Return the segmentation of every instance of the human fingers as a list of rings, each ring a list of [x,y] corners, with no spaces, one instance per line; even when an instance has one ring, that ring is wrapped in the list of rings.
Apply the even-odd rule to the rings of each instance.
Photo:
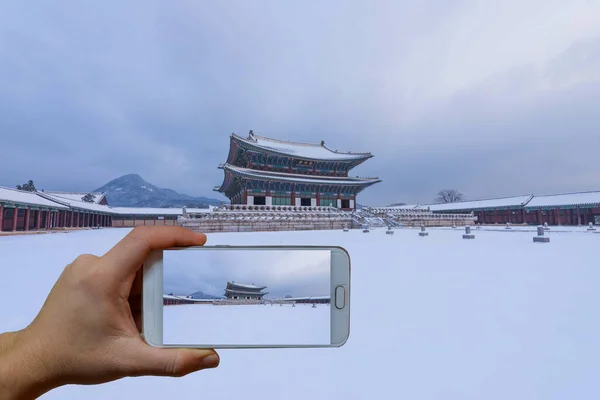
[[[135,357],[131,357],[132,362],[127,367],[127,372],[129,376],[160,376],[181,377],[190,373],[209,368],[214,368],[219,365],[220,359],[217,353],[211,349],[162,348],[156,348],[143,343],[140,347],[135,346],[136,350]]]
[[[206,243],[206,236],[202,233],[198,233],[185,228],[174,226],[153,226],[151,227],[136,227],[102,257],[102,261],[106,268],[112,272],[117,279],[123,279],[138,271],[145,260],[151,251],[165,249],[172,247],[182,247],[201,246]]]

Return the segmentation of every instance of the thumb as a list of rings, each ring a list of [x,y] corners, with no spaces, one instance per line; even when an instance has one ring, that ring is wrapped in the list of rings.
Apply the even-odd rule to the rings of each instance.
[[[213,350],[208,349],[162,348],[155,348],[150,346],[144,345],[137,354],[133,374],[136,375],[167,376],[174,377],[181,377],[193,372],[208,368],[214,368],[219,365],[220,359],[217,353]]]

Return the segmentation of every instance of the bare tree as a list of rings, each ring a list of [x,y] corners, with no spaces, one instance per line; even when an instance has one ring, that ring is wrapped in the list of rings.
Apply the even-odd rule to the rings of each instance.
[[[463,194],[456,190],[452,189],[443,189],[438,192],[435,201],[438,203],[452,203],[462,201],[464,198]]]

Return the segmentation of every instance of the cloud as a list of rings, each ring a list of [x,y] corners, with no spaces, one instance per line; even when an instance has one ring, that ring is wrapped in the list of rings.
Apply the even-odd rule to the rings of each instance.
[[[188,295],[198,291],[217,296],[222,296],[227,282],[233,281],[245,284],[255,284],[259,286],[267,286],[268,297],[282,297],[289,294],[293,296],[327,296],[330,290],[330,252],[313,250],[293,251],[286,250],[268,251],[259,250],[235,251],[201,249],[195,250],[165,252],[163,264],[164,286],[165,293],[172,293],[180,295]]]
[[[2,138],[0,184],[12,186],[33,178],[38,186],[58,190],[90,190],[122,174],[136,172],[156,184],[190,194],[206,195],[222,181],[222,172],[215,167],[226,159],[231,131],[244,134],[249,130],[283,139],[325,143],[338,150],[371,151],[375,156],[351,174],[381,177],[385,181],[365,191],[359,201],[381,204],[397,201],[429,202],[441,187],[456,187],[471,198],[539,191],[590,190],[600,183],[589,171],[589,152],[597,143],[600,55],[600,3],[593,1],[507,1],[495,3],[467,0],[410,2],[380,1],[373,3],[346,1],[307,4],[271,1],[247,3],[220,1],[195,2],[182,0],[166,3],[154,1],[113,2],[69,1],[54,5],[6,4],[0,17],[0,133]]]

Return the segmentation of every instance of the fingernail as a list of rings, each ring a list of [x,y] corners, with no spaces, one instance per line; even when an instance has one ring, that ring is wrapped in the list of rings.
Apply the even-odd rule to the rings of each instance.
[[[202,366],[206,368],[213,368],[219,365],[219,357],[216,355],[208,355],[202,359]]]

